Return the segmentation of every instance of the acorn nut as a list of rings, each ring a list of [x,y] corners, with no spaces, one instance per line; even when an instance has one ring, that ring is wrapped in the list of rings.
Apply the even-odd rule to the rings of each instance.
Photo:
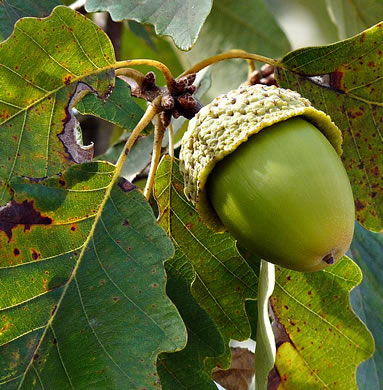
[[[340,131],[326,114],[312,107],[309,101],[293,91],[270,86],[256,85],[241,87],[215,99],[201,110],[191,121],[183,139],[180,167],[185,179],[185,194],[196,207],[202,220],[215,231],[228,231],[248,250],[268,261],[296,271],[318,271],[334,263],[344,255],[352,240],[355,214],[353,195],[347,174],[340,159],[342,138]]]

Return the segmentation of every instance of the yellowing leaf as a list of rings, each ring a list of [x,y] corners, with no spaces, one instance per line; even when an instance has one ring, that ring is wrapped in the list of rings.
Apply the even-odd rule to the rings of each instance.
[[[350,304],[349,295],[351,289],[361,282],[361,272],[354,262],[346,257],[323,272],[303,273],[288,270],[280,267],[276,267],[276,286],[270,301],[275,318],[272,326],[276,329],[277,356],[275,365],[280,376],[284,389],[305,390],[309,387],[315,389],[357,389],[356,378],[356,371],[358,364],[372,355],[374,351],[374,340],[365,326],[353,312]]]

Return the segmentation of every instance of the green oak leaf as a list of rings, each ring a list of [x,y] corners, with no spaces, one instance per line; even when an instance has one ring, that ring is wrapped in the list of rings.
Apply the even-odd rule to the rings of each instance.
[[[133,131],[135,127],[145,112],[134,100],[131,96],[130,89],[127,83],[117,77],[113,91],[107,100],[103,100],[92,94],[87,95],[76,105],[76,109],[83,115],[92,115],[100,118],[121,127],[125,130],[129,132]],[[153,129],[152,123],[141,133],[145,135],[149,134]]]
[[[55,7],[62,4],[62,2],[58,0],[42,0],[38,1],[26,0],[8,0],[0,2],[0,39],[2,40],[7,38],[12,32],[14,25],[18,19],[25,17],[45,17],[49,15],[53,9]]]
[[[0,342],[0,387],[6,389],[121,389],[156,388],[158,380],[155,364],[158,352],[180,350],[186,342],[185,329],[178,312],[165,293],[166,277],[163,262],[173,255],[174,250],[170,240],[158,225],[150,207],[141,193],[134,185],[122,178],[113,186],[114,165],[103,162],[93,162],[73,166],[61,174],[41,181],[16,177],[12,181],[12,187],[15,192],[14,200],[0,210]]]
[[[222,338],[214,323],[206,311],[201,308],[191,293],[190,288],[196,276],[192,266],[184,256],[181,250],[177,246],[175,249],[175,256],[165,264],[167,273],[167,294],[177,307],[187,328],[188,338],[187,346],[182,350],[177,352],[160,354],[157,363],[157,367],[160,378],[162,389],[167,390],[178,389],[182,383],[182,389],[192,389],[215,390],[216,387],[212,380],[209,372],[205,370],[204,361],[206,357],[217,357],[223,354],[225,350]]]
[[[9,183],[13,176],[46,177],[56,173],[73,164],[88,161],[93,157],[93,146],[83,146],[78,123],[71,111],[74,104],[89,91],[97,93],[99,97],[107,98],[114,84],[114,71],[112,67],[115,61],[113,46],[108,37],[98,26],[82,15],[64,6],[55,7],[51,16],[45,19],[27,18],[18,21],[10,38],[0,45],[0,153],[2,160],[0,167],[0,205],[7,203],[11,197],[9,190]]]
[[[177,256],[192,265],[195,272],[195,278],[191,286],[192,295],[198,303],[211,317],[222,336],[225,344],[225,353],[218,358],[214,357],[205,357],[205,371],[210,374],[212,368],[217,364],[224,368],[228,368],[230,363],[230,350],[228,344],[230,339],[245,340],[250,337],[251,329],[245,310],[245,300],[257,299],[258,278],[252,269],[238,252],[235,240],[227,233],[216,233],[205,226],[201,221],[194,207],[187,201],[183,192],[183,178],[179,170],[178,160],[173,161],[166,155],[159,166],[156,179],[155,194],[160,210],[160,224],[171,238],[177,251]]]
[[[165,2],[158,0],[153,0],[144,2],[137,0],[87,0],[85,9],[89,12],[108,11],[114,21],[119,21],[128,19],[143,23],[153,24],[157,34],[170,36],[180,50],[189,50],[194,44],[198,37],[199,31],[211,9],[212,5],[212,0],[176,0]]]
[[[382,332],[383,326],[383,277],[382,273],[383,265],[383,238],[381,234],[373,233],[366,230],[358,224],[356,224],[354,237],[350,251],[353,258],[360,267],[363,273],[363,280],[361,284],[351,292],[351,302],[354,309],[360,318],[365,322],[375,338],[376,348],[375,352],[372,358],[363,363],[359,366],[357,376],[359,388],[365,390],[373,390],[383,388],[383,379],[381,374],[383,371],[383,336]]]
[[[311,101],[314,106],[326,112],[342,131],[344,140],[342,158],[353,188],[358,221],[370,230],[379,231],[383,229],[383,139],[382,135],[383,99],[383,51],[379,45],[383,37],[383,24],[379,24],[352,38],[326,46],[305,48],[291,52],[282,59],[280,63],[275,69],[275,73],[278,84],[282,87],[296,90]]]
[[[374,341],[369,331],[352,310],[349,297],[350,290],[360,283],[362,278],[361,271],[353,261],[345,257],[330,268],[319,272],[303,273],[276,267],[276,284],[274,292],[270,300],[274,318],[273,325],[276,338],[277,352],[275,365],[284,389],[304,390],[309,389],[357,389],[356,378],[357,365],[374,354]]]

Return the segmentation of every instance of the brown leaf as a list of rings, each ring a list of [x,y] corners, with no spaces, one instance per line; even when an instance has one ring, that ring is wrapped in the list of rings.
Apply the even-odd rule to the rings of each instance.
[[[230,369],[226,370],[222,370],[217,368],[214,369],[212,376],[215,381],[226,388],[228,390],[247,390],[249,386],[254,375],[254,353],[253,353],[247,349],[237,347],[239,348],[231,348],[232,356],[232,361]]]

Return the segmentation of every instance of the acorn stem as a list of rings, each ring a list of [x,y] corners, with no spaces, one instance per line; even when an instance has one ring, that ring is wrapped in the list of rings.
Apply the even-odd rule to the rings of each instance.
[[[144,191],[144,195],[147,200],[149,200],[152,190],[159,161],[161,156],[161,152],[162,142],[166,128],[164,127],[160,117],[158,115],[157,117],[154,134],[154,140],[152,156],[151,164],[150,169],[146,183]]]
[[[172,161],[174,160],[174,132],[172,123],[170,123],[168,127],[169,143],[168,145],[169,155],[170,156]]]
[[[232,50],[210,57],[196,64],[189,69],[184,72],[176,78],[178,79],[184,76],[192,73],[196,73],[208,66],[221,61],[231,59],[242,59],[258,61],[269,64],[273,66],[277,66],[280,64],[279,61],[266,57],[256,54],[249,53],[245,51],[241,50]]]
[[[148,107],[144,114],[138,123],[126,142],[118,160],[116,164],[116,169],[118,174],[120,174],[127,157],[128,152],[131,150],[135,142],[141,133],[151,121],[158,112],[159,112],[160,108],[161,96],[158,96]]]
[[[158,61],[147,59],[135,59],[133,60],[117,61],[114,66],[115,69],[123,68],[140,65],[145,65],[153,67],[159,69],[163,74],[165,78],[168,90],[173,93],[174,85],[174,78],[170,70],[167,66],[162,63]]]

